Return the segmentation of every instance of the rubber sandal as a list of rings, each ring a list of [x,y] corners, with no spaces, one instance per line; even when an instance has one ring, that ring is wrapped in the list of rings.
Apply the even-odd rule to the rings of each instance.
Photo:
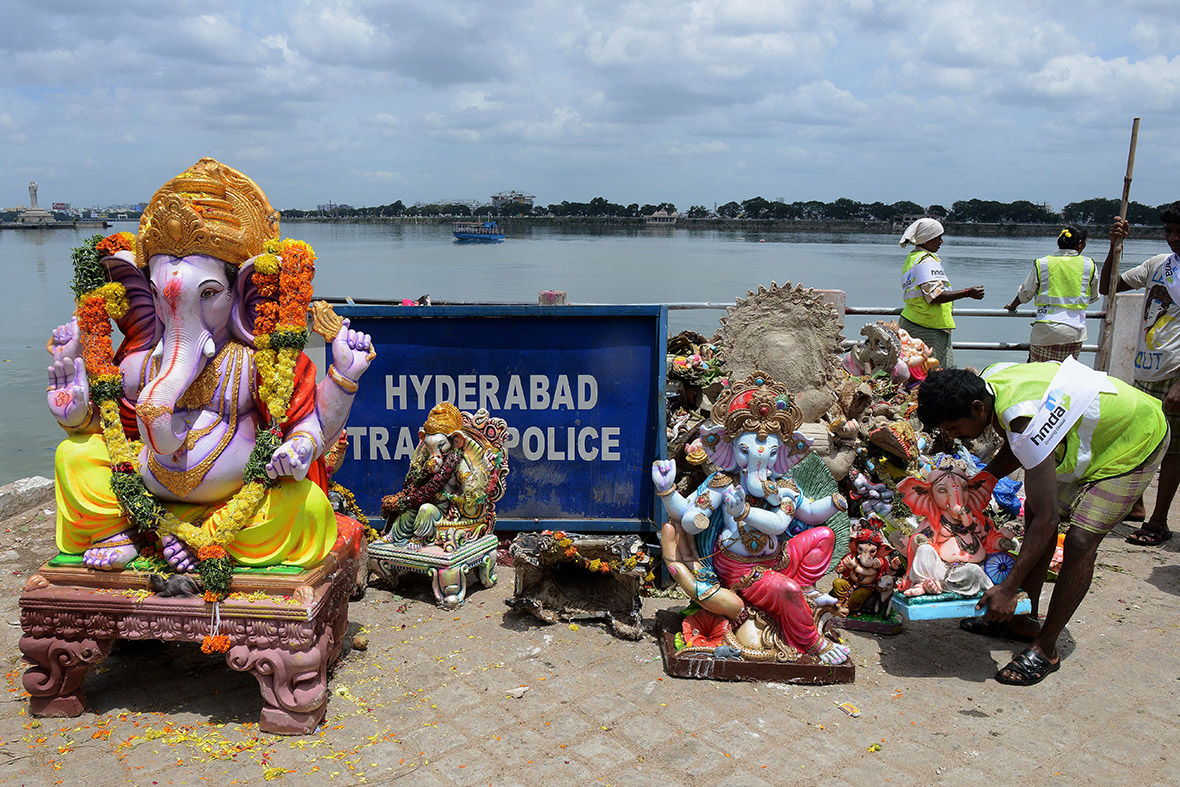
[[[959,628],[970,633],[988,637],[1006,639],[1026,643],[1031,643],[1035,637],[1017,633],[1011,630],[1007,623],[988,621],[978,618],[966,618],[959,621]]]
[[[1158,530],[1146,528],[1140,528],[1125,539],[1127,543],[1139,546],[1146,546],[1150,547],[1159,546],[1171,539],[1174,533],[1169,529]]]
[[[1026,649],[1011,660],[1006,666],[996,673],[995,679],[999,682],[1006,685],[1029,686],[1039,683],[1048,675],[1058,670],[1060,666],[1060,658],[1055,664],[1031,649]],[[1013,673],[1016,677],[1010,677],[1003,675],[1004,670]]]

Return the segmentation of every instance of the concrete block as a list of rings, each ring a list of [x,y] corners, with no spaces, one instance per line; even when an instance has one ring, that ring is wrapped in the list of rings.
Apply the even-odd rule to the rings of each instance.
[[[0,520],[6,519],[34,507],[54,502],[55,485],[53,480],[39,476],[28,478],[24,478],[0,487]]]

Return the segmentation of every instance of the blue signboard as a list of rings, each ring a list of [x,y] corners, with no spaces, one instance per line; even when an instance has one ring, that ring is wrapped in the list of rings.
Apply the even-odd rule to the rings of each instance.
[[[335,478],[352,491],[365,514],[379,515],[381,497],[400,490],[423,423],[433,405],[445,400],[470,413],[483,408],[508,422],[509,473],[504,497],[497,505],[499,527],[518,530],[567,529],[587,532],[650,530],[659,517],[649,468],[666,450],[664,403],[666,312],[665,306],[445,306],[417,307],[337,305],[334,311],[351,320],[353,329],[371,334],[378,354],[361,382],[348,422],[349,454]]]

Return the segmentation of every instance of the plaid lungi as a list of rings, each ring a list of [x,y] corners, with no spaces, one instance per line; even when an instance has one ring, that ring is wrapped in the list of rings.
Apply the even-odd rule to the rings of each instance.
[[[1157,399],[1162,403],[1169,389],[1180,377],[1156,381],[1147,381],[1133,380],[1133,386]],[[1171,440],[1167,449],[1166,454],[1180,454],[1180,412],[1174,413],[1165,412],[1164,414],[1170,430]]]
[[[935,358],[939,361],[941,368],[951,368],[954,364],[954,360],[951,336],[951,331],[924,327],[916,324],[901,315],[898,320],[899,327],[905,330],[911,335],[926,343],[932,350]]]
[[[1128,473],[1088,483],[1058,482],[1059,513],[1063,521],[1088,532],[1105,535],[1124,519],[1126,515],[1156,476],[1170,441],[1167,435],[1143,463]]]
[[[1078,358],[1084,342],[1079,341],[1074,343],[1047,345],[1030,345],[1029,353],[1027,362],[1031,363],[1053,361],[1063,361],[1069,357]]]

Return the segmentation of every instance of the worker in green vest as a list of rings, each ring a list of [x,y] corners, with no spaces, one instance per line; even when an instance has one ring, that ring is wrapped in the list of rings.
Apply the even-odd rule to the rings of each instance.
[[[1153,510],[1144,525],[1127,538],[1128,543],[1143,546],[1160,546],[1172,538],[1172,532],[1168,525],[1170,507],[1180,486],[1180,201],[1161,206],[1159,215],[1170,252],[1156,255],[1118,276],[1116,293],[1143,287],[1146,291],[1141,310],[1136,354],[1133,365],[1133,385],[1160,400],[1173,435],[1173,441],[1162,464]],[[1115,242],[1127,238],[1130,228],[1125,219],[1116,216],[1110,229],[1111,247],[1099,278],[1102,294],[1106,294],[1114,265],[1113,254]],[[1128,515],[1129,521],[1143,521],[1148,513],[1140,500]]]
[[[1068,357],[1077,358],[1087,334],[1085,320],[1086,308],[1100,298],[1095,262],[1090,257],[1081,256],[1087,241],[1087,232],[1073,225],[1061,230],[1057,239],[1058,253],[1037,259],[1016,295],[1006,308],[1013,312],[1021,304],[1032,300],[1037,310],[1030,337],[1029,362],[1060,361]]]
[[[1099,542],[1119,523],[1157,473],[1169,441],[1169,429],[1157,399],[1069,357],[1061,363],[993,364],[980,375],[963,369],[935,370],[919,388],[917,416],[930,429],[938,428],[945,438],[977,439],[990,425],[1003,439],[1003,446],[984,470],[993,486],[996,479],[1023,467],[1026,496],[1024,511],[1025,537],[1012,570],[1005,579],[982,594],[976,609],[987,608],[982,618],[966,618],[959,626],[973,633],[1027,642],[1029,646],[995,674],[998,682],[1015,685],[1033,685],[1060,667],[1056,641],[1089,589]],[[1043,625],[1038,622],[1040,594],[1055,547],[1060,520],[1067,522],[1061,568]],[[1030,615],[1014,616],[1019,588],[1027,592],[1033,608]]]
[[[931,218],[921,218],[909,225],[899,243],[903,248],[912,244],[914,248],[904,261],[901,282],[905,306],[899,320],[899,326],[911,335],[925,342],[943,367],[952,366],[954,362],[950,331],[955,327],[951,303],[962,298],[983,299],[984,286],[974,286],[959,290],[949,290],[949,279],[936,252],[942,246],[944,229],[941,223]]]

